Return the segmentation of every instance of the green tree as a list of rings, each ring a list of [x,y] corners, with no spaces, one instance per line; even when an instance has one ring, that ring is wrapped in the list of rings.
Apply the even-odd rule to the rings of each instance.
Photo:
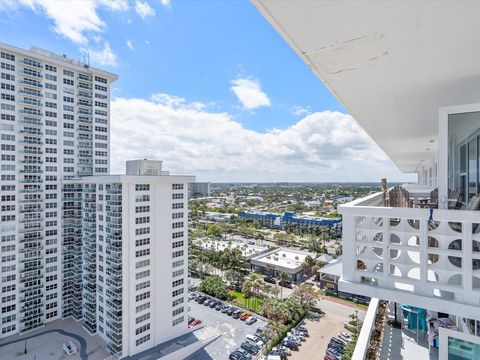
[[[225,283],[219,276],[213,275],[215,276],[209,276],[204,279],[200,284],[198,290],[206,294],[210,295],[223,300],[227,299],[228,295],[227,294],[227,288]]]
[[[311,286],[303,285],[300,285],[296,286],[292,294],[293,298],[297,299],[301,307],[305,312],[309,310],[314,306],[317,298],[317,295],[315,291]]]

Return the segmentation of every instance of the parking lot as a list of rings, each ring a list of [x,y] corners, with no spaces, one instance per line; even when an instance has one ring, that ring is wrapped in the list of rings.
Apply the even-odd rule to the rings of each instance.
[[[267,324],[260,319],[252,325],[248,325],[243,321],[233,318],[210,307],[199,304],[194,300],[189,301],[190,315],[196,319],[200,319],[205,327],[199,331],[206,337],[222,334],[219,338],[207,346],[202,350],[197,352],[188,358],[190,360],[208,360],[212,359],[219,360],[228,360],[229,354],[239,347],[245,341],[248,334],[254,334],[256,329],[260,326]]]

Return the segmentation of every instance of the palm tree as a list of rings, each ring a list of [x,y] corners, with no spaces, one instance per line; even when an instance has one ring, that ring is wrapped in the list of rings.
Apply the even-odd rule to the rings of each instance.
[[[285,272],[280,272],[278,275],[278,277],[280,281],[280,283],[283,283],[290,280],[290,276]],[[283,299],[283,286],[280,285],[280,298]]]
[[[278,287],[279,286],[274,285],[276,286],[272,286],[272,288],[270,292],[276,297],[278,297],[278,295],[280,291]]]
[[[252,289],[254,294],[255,300],[254,299],[255,303],[254,307],[256,310],[258,303],[258,297],[260,293],[261,288],[262,290],[263,283],[260,279],[256,279],[252,284]]]

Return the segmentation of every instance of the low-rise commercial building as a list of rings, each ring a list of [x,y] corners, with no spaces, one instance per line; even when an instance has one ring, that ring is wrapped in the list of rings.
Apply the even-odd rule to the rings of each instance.
[[[283,272],[289,274],[291,282],[302,282],[304,274],[309,274],[311,269],[305,269],[303,264],[308,256],[315,258],[315,254],[302,251],[283,248],[280,248],[252,258],[250,261],[252,270],[261,274],[276,276]]]
[[[222,240],[218,241],[214,240],[207,240],[201,239],[196,241],[196,245],[200,248],[204,250],[208,250],[223,251],[228,248],[232,248],[233,249],[237,248],[241,250],[245,260],[248,261],[252,258],[267,252],[269,249],[268,245],[263,246],[259,246],[255,245],[247,244],[241,241],[226,241]]]

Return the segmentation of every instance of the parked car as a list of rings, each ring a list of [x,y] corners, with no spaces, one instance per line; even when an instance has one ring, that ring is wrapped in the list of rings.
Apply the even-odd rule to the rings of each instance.
[[[239,318],[243,311],[241,310],[236,309],[232,314],[232,318],[237,319]]]
[[[244,321],[250,317],[252,315],[248,312],[245,312],[241,313],[241,314],[239,318],[240,320]]]
[[[250,354],[245,350],[241,348],[239,348],[230,354],[229,359],[232,360],[249,360],[252,358]]]
[[[248,325],[251,325],[257,321],[257,318],[253,316],[251,316],[244,322]]]
[[[228,310],[232,308],[230,305],[224,305],[221,310],[222,313],[226,313]]]
[[[291,355],[291,350],[288,348],[284,346],[280,345],[277,346],[271,349],[274,350],[280,350],[286,353],[288,354],[286,355]]]
[[[280,280],[279,285],[283,287],[290,288],[291,290],[292,286],[292,283],[289,281],[281,281]]]
[[[283,356],[273,351],[271,351],[265,358],[265,360],[285,360],[288,358],[285,356]]]
[[[191,328],[195,326],[199,325],[203,322],[201,320],[197,319],[192,322],[193,323],[188,324],[188,327]]]
[[[336,344],[338,343],[330,343],[328,346],[328,348],[331,348],[341,353],[345,352],[344,351],[344,347],[341,347],[343,346]]]
[[[251,354],[254,355],[258,354],[259,350],[259,348],[254,344],[248,341],[241,343],[241,348],[245,349],[247,351]]]
[[[290,336],[286,336],[285,339],[291,341],[296,342],[298,346],[301,346],[301,339],[294,337]]]
[[[195,300],[197,298],[198,294],[194,292],[193,292],[189,294],[189,300]]]
[[[220,302],[219,301],[215,307],[215,309],[216,311],[220,311],[224,306],[224,304]]]
[[[233,313],[239,309],[237,309],[233,307],[229,307],[231,308],[227,310],[226,313],[228,316],[232,316]]]
[[[261,325],[263,326],[258,327],[255,333],[255,335],[259,337],[263,336],[266,330],[266,326],[265,325]]]
[[[334,342],[340,344],[338,345],[345,346],[346,344],[346,343],[339,339],[335,337],[332,337],[330,340],[330,342]]]
[[[207,297],[203,295],[202,295],[198,297],[197,297],[196,301],[200,304],[203,304],[204,301],[206,301]]]
[[[265,276],[263,280],[268,283],[275,284],[276,284],[276,281],[274,277],[270,276]]]
[[[212,300],[213,299],[208,298],[207,297],[203,303],[204,306],[208,306],[209,304]]]
[[[231,353],[229,357],[230,360],[250,360],[252,357],[249,352],[244,349],[240,348],[238,348],[238,349]]]
[[[190,324],[197,319],[194,318],[189,316],[188,324]]]
[[[345,332],[341,332],[337,335],[339,336],[337,337],[344,341],[348,343],[349,342],[352,340],[350,335]]]
[[[292,350],[297,351],[299,347],[300,346],[296,343],[298,342],[291,341],[287,339],[286,339],[282,341],[282,345]]]
[[[210,308],[215,308],[217,306],[218,302],[214,300],[210,302],[209,305]]]
[[[269,353],[268,355],[273,355],[280,356],[281,360],[286,360],[288,356],[288,354],[285,349],[280,349],[274,350],[272,349]]]
[[[302,335],[295,334],[291,332],[288,332],[286,336],[289,337],[296,339],[297,339],[302,342],[305,341],[305,337]]]
[[[263,347],[265,343],[264,343],[263,339],[260,338],[256,336],[252,335],[247,335],[246,338],[249,341],[253,343],[258,347],[261,348]]]
[[[328,348],[326,352],[327,354],[335,357],[336,358],[341,358],[341,353],[340,353],[337,351],[331,348]]]
[[[332,355],[328,354],[327,353],[324,357],[324,360],[337,360],[338,358]]]

